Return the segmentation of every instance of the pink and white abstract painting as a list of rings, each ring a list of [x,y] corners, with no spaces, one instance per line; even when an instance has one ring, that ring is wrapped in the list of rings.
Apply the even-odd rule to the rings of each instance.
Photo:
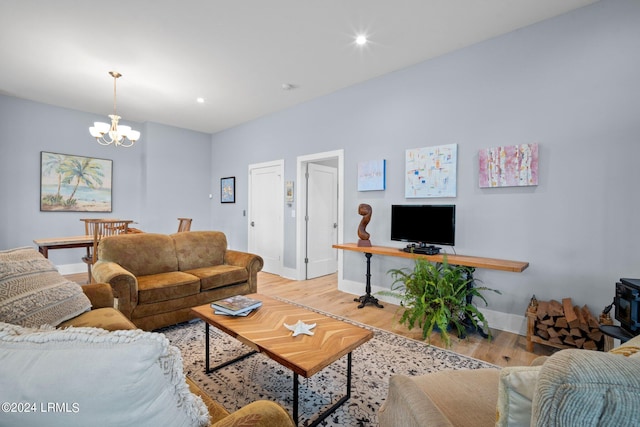
[[[479,184],[480,188],[495,187],[526,186],[533,186],[538,185],[538,143],[507,146],[500,146],[479,150]]]

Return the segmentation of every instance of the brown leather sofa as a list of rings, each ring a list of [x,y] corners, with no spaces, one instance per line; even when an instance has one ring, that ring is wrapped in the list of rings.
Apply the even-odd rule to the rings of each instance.
[[[110,283],[118,300],[117,308],[140,329],[151,330],[189,320],[195,317],[190,312],[190,308],[234,295],[257,292],[257,273],[262,269],[263,259],[257,255],[227,249],[226,235],[217,231],[191,231],[169,235],[149,233],[119,235],[103,238],[98,247],[98,260],[92,269],[95,282]]]

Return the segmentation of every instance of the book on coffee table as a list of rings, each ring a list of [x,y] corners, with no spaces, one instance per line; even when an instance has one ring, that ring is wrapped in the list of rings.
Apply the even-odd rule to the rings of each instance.
[[[212,302],[211,307],[215,310],[228,315],[241,315],[255,309],[260,307],[262,305],[262,301],[244,296],[245,295],[237,295],[235,296],[226,298]]]
[[[251,310],[239,313],[234,315],[227,313],[214,309],[214,314],[219,315],[225,316],[240,317],[245,317],[249,315],[253,310]]]

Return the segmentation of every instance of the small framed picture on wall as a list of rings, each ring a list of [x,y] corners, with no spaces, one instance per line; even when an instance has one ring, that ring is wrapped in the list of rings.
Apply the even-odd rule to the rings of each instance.
[[[221,203],[235,203],[235,177],[226,177],[221,179]]]

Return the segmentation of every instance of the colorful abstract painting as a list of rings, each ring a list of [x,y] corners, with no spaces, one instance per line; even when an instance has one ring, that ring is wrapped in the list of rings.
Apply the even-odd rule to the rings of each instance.
[[[538,143],[526,144],[507,146],[501,146],[480,150],[479,155],[479,184],[480,188],[495,187],[532,186],[538,185]]]
[[[405,198],[456,197],[457,183],[456,172],[457,174],[457,144],[445,145],[406,150]]]

